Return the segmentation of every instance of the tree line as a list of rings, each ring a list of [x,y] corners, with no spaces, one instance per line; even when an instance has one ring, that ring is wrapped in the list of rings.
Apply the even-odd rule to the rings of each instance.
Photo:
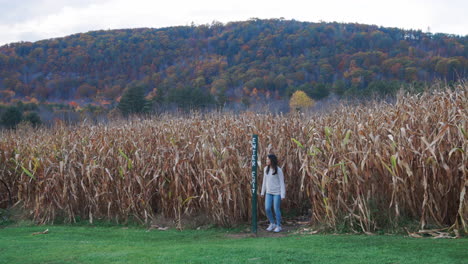
[[[80,105],[89,103],[116,106],[126,91],[138,85],[147,99],[156,104],[169,104],[200,107],[233,103],[251,104],[263,100],[283,99],[288,100],[295,91],[301,90],[314,100],[320,100],[332,94],[343,97],[349,96],[392,95],[403,85],[421,86],[425,83],[440,79],[453,82],[466,78],[468,67],[468,36],[425,33],[419,30],[406,30],[358,24],[328,23],[313,23],[279,19],[251,19],[247,21],[173,27],[157,29],[146,28],[96,31],[36,42],[13,43],[0,47],[0,100],[7,104],[21,99],[26,102],[75,101]]]
[[[19,123],[23,122],[28,123],[34,127],[42,123],[41,119],[38,113],[38,106],[35,104],[25,104],[20,101],[16,105],[6,106],[0,106],[0,127],[2,126],[6,128],[15,128]]]

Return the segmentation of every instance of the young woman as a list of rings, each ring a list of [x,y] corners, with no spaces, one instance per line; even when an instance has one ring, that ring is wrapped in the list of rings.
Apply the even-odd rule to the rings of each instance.
[[[284,176],[282,171],[280,167],[278,167],[278,161],[276,156],[272,154],[267,156],[266,165],[267,165],[264,169],[264,175],[261,194],[263,197],[266,192],[265,201],[265,208],[268,219],[270,224],[266,230],[269,231],[279,232],[282,230],[281,225],[281,217],[280,204],[281,200],[285,198],[285,191]],[[275,212],[276,220],[273,218],[272,209],[271,210],[272,204]]]

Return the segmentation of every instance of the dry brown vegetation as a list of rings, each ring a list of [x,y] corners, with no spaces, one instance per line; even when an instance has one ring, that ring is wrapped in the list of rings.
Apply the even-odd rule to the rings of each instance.
[[[404,219],[419,221],[420,227],[447,226],[467,232],[468,202],[466,191],[468,184],[468,139],[467,128],[468,85],[459,85],[456,89],[432,92],[416,96],[400,96],[395,104],[376,103],[364,106],[342,106],[329,113],[313,115],[222,114],[196,115],[189,117],[162,116],[149,119],[138,119],[89,126],[85,124],[71,127],[59,125],[53,128],[21,129],[0,132],[0,178],[10,187],[15,205],[24,208],[31,218],[40,223],[49,222],[60,218],[72,221],[78,219],[103,219],[125,221],[131,218],[148,223],[158,215],[174,219],[193,215],[206,214],[213,223],[229,225],[249,220],[250,214],[250,140],[253,133],[259,134],[261,163],[269,152],[276,153],[284,170],[287,187],[287,199],[283,208],[310,213],[312,223],[319,223],[334,228],[342,224],[356,230],[371,232],[388,225],[397,225]],[[7,194],[4,190],[0,195],[0,205],[6,206]]]

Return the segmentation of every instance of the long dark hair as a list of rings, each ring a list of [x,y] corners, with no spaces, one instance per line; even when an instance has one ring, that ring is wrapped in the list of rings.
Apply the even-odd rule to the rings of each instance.
[[[274,171],[273,175],[277,174],[278,163],[278,159],[277,159],[276,155],[272,154],[269,154],[267,157],[269,158],[271,162],[269,166],[267,168],[267,174],[269,173],[270,167],[273,167]]]

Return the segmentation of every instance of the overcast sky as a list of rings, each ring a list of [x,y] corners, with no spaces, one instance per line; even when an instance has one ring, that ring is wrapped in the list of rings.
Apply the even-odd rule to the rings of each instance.
[[[21,41],[32,41],[65,36],[76,33],[105,29],[149,27],[156,28],[172,26],[210,23],[214,21],[226,22],[246,20],[253,17],[262,19],[275,18],[295,19],[300,21],[319,22],[318,21],[372,24],[380,26],[393,27],[408,29],[420,29],[425,32],[429,30],[433,33],[441,32],[462,35],[468,35],[468,0],[394,0],[390,1],[368,0],[299,0],[284,0],[280,1],[272,0],[195,0],[189,1],[167,0],[24,0],[17,1],[11,0],[0,0],[0,45]]]

